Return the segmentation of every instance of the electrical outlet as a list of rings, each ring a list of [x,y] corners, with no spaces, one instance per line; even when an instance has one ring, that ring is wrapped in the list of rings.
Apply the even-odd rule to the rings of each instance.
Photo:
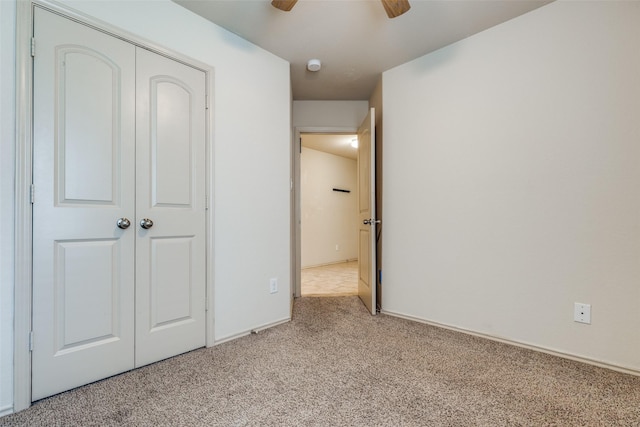
[[[277,293],[278,291],[278,287],[277,278],[271,278],[270,281],[270,293]]]
[[[591,324],[591,304],[577,303],[577,301],[574,305],[574,321],[580,323]]]
[[[335,250],[338,251],[339,251],[339,246],[337,243],[335,246]]]

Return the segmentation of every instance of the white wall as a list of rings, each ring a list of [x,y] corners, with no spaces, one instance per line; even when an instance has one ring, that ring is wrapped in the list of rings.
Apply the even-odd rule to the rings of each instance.
[[[357,129],[364,119],[368,111],[368,101],[293,101],[293,127],[347,127]]]
[[[13,264],[14,260],[13,235],[14,213],[14,139],[15,119],[14,105],[15,93],[15,75],[14,71],[15,57],[15,3],[8,1],[0,1],[0,186],[0,416],[13,407],[13,367],[12,362],[13,344]]]
[[[358,223],[357,200],[357,161],[352,159],[302,147],[301,158],[301,214],[302,218],[301,229],[302,234],[301,259],[301,267],[315,266],[349,260],[358,259],[357,238]],[[351,193],[335,192],[332,188],[348,190]]]
[[[389,311],[614,365],[640,372],[640,194],[640,176],[640,2],[570,2],[558,1],[383,74],[385,225],[383,287],[383,309]],[[592,304],[592,325],[573,323],[573,302]]]
[[[214,67],[214,187],[213,192],[214,232],[214,262],[212,274],[215,280],[215,339],[223,340],[288,318],[290,305],[290,186],[291,101],[288,63],[167,0],[123,1],[64,1],[68,5],[85,14],[109,23],[164,47],[181,53]],[[2,299],[2,352],[12,353],[12,339],[5,332],[12,327],[7,326],[5,295],[11,295],[13,286],[11,275],[4,270],[12,262],[5,255],[12,250],[13,242],[5,237],[13,223],[9,216],[13,208],[5,193],[11,190],[13,154],[5,157],[13,142],[12,130],[6,128],[13,120],[4,113],[13,114],[12,101],[5,105],[5,95],[15,90],[15,80],[8,75],[15,67],[14,60],[5,61],[5,50],[3,46],[2,55],[2,167],[1,173],[2,191],[2,265],[0,292]],[[10,403],[11,371],[2,358],[0,387],[3,406]],[[16,0],[0,1],[2,9],[2,37],[12,33],[11,25],[5,25],[5,9],[13,9]],[[269,280],[272,276],[279,279],[279,293],[269,294]]]

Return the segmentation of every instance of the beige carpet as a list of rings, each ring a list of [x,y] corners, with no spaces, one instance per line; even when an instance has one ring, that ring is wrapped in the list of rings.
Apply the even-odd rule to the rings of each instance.
[[[640,378],[454,332],[383,315],[371,317],[356,297],[324,298],[298,298],[292,322],[209,349],[199,350],[40,401],[26,411],[0,419],[2,426],[544,426],[640,426]]]

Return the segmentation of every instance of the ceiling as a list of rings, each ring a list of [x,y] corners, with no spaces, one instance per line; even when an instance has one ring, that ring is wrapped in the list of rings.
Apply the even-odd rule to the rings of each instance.
[[[357,142],[357,135],[353,134],[321,134],[303,133],[301,136],[301,145],[307,148],[332,154],[350,159],[357,160],[357,148],[351,145],[354,138]]]
[[[172,0],[228,30],[290,62],[293,100],[369,100],[382,72],[547,4],[551,0],[410,0],[411,10],[395,19],[388,19],[380,0],[299,0],[291,12],[284,12],[272,7],[269,0]],[[322,69],[315,73],[305,70],[308,59],[322,60]]]

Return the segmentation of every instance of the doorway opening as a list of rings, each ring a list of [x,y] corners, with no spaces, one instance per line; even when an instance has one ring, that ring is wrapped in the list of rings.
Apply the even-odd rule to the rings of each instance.
[[[291,215],[293,219],[291,226],[291,245],[293,249],[291,269],[291,276],[293,280],[292,305],[294,299],[302,296],[302,275],[303,267],[311,268],[337,266],[329,262],[315,261],[308,261],[313,258],[305,257],[304,266],[302,256],[302,225],[303,221],[302,212],[302,178],[301,159],[303,148],[302,141],[304,136],[306,147],[304,147],[305,153],[311,153],[311,157],[318,157],[324,155],[328,156],[332,155],[345,158],[349,156],[356,156],[354,161],[351,157],[350,161],[357,165],[357,148],[351,147],[352,139],[356,137],[358,129],[354,127],[327,126],[329,127],[298,127],[294,129],[294,134],[292,156],[293,196],[291,200]],[[337,196],[347,196],[342,200],[352,197],[357,197],[357,186],[352,188],[340,188],[346,186],[342,183],[334,187],[339,190],[350,190],[350,193],[334,191],[333,181],[327,193],[338,201]],[[333,139],[336,146],[338,138],[342,138],[343,144],[354,154],[347,154],[346,152],[332,153],[329,147],[331,143],[326,141]],[[324,249],[332,248],[333,252],[346,253],[347,249],[343,242],[326,243]],[[328,180],[333,173],[328,170],[319,169],[320,179]],[[343,259],[344,255],[336,260],[345,264],[349,261],[353,264],[357,255],[352,257],[348,256]],[[305,166],[305,173],[308,178],[310,169]],[[309,243],[308,238],[304,243]],[[334,248],[338,245],[338,251]],[[305,292],[306,296],[311,293]]]
[[[351,149],[357,151],[356,170],[356,184],[353,191],[330,184],[324,184],[325,194],[329,192],[351,194],[355,196],[358,218],[355,222],[358,226],[357,239],[357,258],[358,296],[371,314],[375,315],[378,311],[378,289],[377,250],[377,231],[381,222],[376,216],[376,165],[375,108],[371,107],[363,121],[357,128],[330,128],[298,127],[294,129],[294,135],[292,155],[292,173],[293,179],[291,183],[292,193],[291,213],[294,220],[291,224],[292,261],[292,276],[295,282],[291,303],[292,313],[294,298],[302,296],[301,281],[302,251],[302,210],[301,191],[302,187],[301,170],[302,134],[337,134],[348,135],[348,146],[357,138],[358,146]],[[337,252],[340,247],[338,242]]]
[[[357,135],[351,132],[302,132],[299,139],[300,147],[299,211],[300,225],[300,296],[345,296],[358,294],[358,234]]]

